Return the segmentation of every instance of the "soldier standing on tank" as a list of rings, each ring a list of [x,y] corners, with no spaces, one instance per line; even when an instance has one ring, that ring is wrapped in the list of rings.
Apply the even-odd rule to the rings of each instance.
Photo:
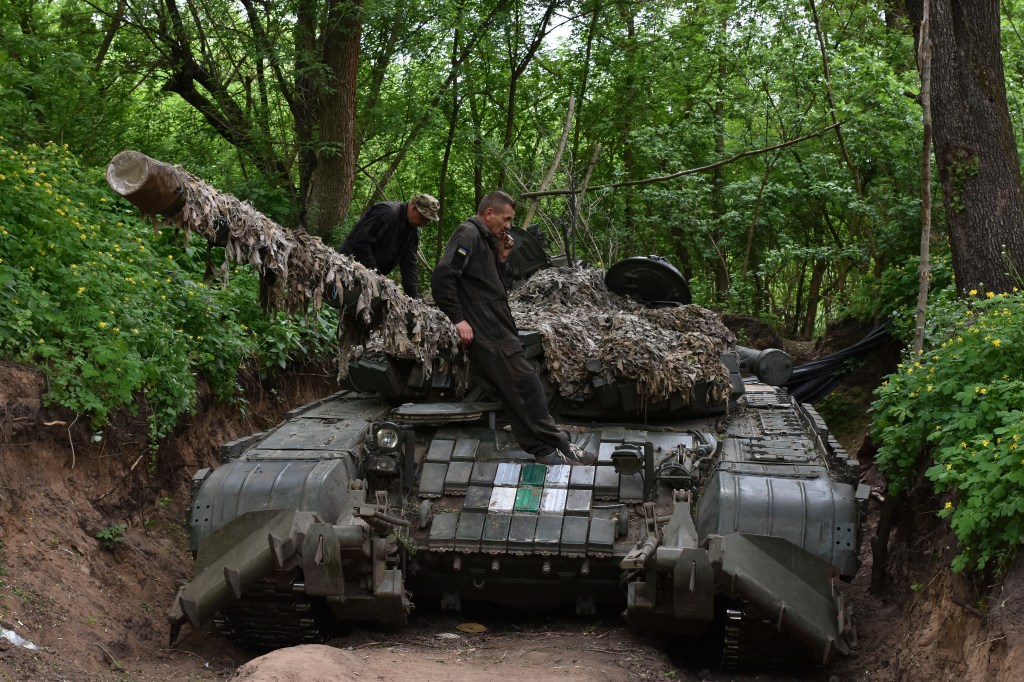
[[[418,228],[439,220],[440,202],[430,194],[417,194],[408,202],[381,202],[372,207],[361,217],[338,250],[343,254],[351,256],[367,267],[378,271],[383,275],[389,275],[396,265],[400,266],[403,288],[406,294],[413,298],[418,298],[418,279],[417,256],[419,241]]]
[[[472,371],[491,385],[498,395],[519,446],[543,464],[592,464],[596,458],[592,454],[570,446],[568,434],[558,428],[549,412],[546,397],[535,367],[526,358],[508,302],[508,293],[502,274],[513,244],[509,231],[515,213],[514,200],[505,192],[493,191],[481,200],[476,215],[459,224],[449,240],[444,254],[433,272],[431,286],[435,302],[455,325],[461,342],[468,350]]]

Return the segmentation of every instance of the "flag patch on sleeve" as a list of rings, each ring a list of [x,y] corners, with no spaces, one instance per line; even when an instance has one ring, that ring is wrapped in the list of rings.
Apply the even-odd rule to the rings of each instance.
[[[460,256],[464,257],[468,255],[468,251],[463,247],[458,247],[456,253]]]

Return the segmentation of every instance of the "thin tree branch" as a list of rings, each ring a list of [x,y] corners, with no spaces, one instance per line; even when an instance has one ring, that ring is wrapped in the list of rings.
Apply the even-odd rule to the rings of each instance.
[[[667,175],[595,186],[590,190],[611,189],[650,184],[671,180],[676,178],[708,171],[724,166],[744,158],[766,153],[791,146],[815,137],[818,137],[829,131],[842,125],[842,122],[837,122],[818,131],[811,133],[771,146],[742,152],[717,162],[703,166],[684,170]],[[528,198],[572,194],[575,190],[561,189],[522,194],[521,198]]]
[[[567,113],[561,136],[556,151],[553,161],[549,169],[540,186],[540,191],[543,192],[550,183],[561,161],[573,120],[575,108],[575,95],[570,95],[568,105]],[[537,210],[539,202],[535,197],[530,203],[530,205],[522,224],[524,228],[528,228]]]
[[[829,113],[834,123],[838,123],[838,118],[831,81],[830,69],[826,41],[821,25],[815,0],[809,0],[809,4],[820,50],[826,98],[829,106]],[[864,195],[863,181],[858,167],[850,152],[841,128],[836,127],[836,135],[844,160],[850,171],[857,196],[862,199]],[[869,250],[873,258],[877,257],[877,250],[871,225],[865,222],[863,226]],[[861,222],[855,214],[850,224],[855,230]]]

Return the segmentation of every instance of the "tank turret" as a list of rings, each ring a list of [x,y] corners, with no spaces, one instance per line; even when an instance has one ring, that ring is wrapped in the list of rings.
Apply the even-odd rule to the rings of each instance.
[[[843,599],[842,581],[855,575],[866,489],[857,485],[858,469],[811,406],[797,404],[781,386],[793,364],[782,351],[741,348],[715,313],[691,304],[689,284],[668,262],[655,256],[624,261],[607,270],[560,265],[525,231],[515,233],[522,251],[510,263],[513,309],[527,355],[541,367],[553,413],[578,447],[597,455],[595,466],[544,466],[519,448],[485,386],[468,382],[451,326],[432,306],[406,298],[394,285],[301,232],[289,232],[180,169],[141,156],[117,156],[107,171],[111,186],[151,214],[224,246],[226,259],[252,264],[264,279],[268,303],[296,309],[337,299],[348,389],[292,411],[281,425],[223,445],[220,464],[195,473],[187,523],[196,571],[169,608],[172,637],[213,620],[225,637],[258,649],[326,639],[343,624],[403,625],[413,605],[432,602],[455,612],[472,600],[537,610],[568,604],[584,615],[615,607],[633,632],[681,638],[715,635],[722,641],[722,664],[730,668],[797,663],[825,664],[853,646],[852,611]]]

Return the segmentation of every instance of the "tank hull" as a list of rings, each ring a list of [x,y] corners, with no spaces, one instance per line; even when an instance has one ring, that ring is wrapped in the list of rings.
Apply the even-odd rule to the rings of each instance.
[[[563,423],[575,444],[598,455],[597,466],[543,466],[519,449],[487,403],[423,405],[394,409],[375,398],[348,391],[299,409],[273,431],[224,445],[222,466],[195,474],[189,538],[197,557],[197,577],[182,590],[171,609],[171,624],[215,622],[238,643],[259,648],[321,640],[344,623],[402,626],[414,604],[458,611],[467,602],[489,602],[532,612],[567,605],[586,615],[608,606],[624,613],[624,625],[640,633],[700,634],[719,627],[733,613],[733,639],[770,620],[779,641],[798,641],[803,660],[823,664],[852,645],[852,617],[842,602],[840,581],[856,572],[862,502],[854,488],[856,469],[811,408],[793,403],[784,390],[753,383],[723,414],[645,424]],[[740,646],[723,633],[727,645],[739,652]],[[724,659],[742,665],[743,654]]]

